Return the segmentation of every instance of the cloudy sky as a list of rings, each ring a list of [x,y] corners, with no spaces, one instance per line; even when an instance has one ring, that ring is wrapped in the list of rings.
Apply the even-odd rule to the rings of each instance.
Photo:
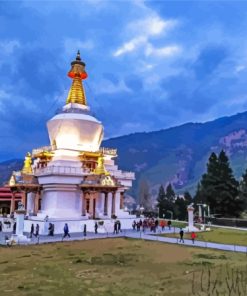
[[[35,147],[49,144],[45,123],[65,101],[71,81],[66,75],[78,49],[87,66],[88,78],[85,83],[85,87],[88,101],[94,113],[105,124],[105,137],[110,137],[142,131],[158,130],[190,121],[201,122],[247,110],[247,1],[178,1],[174,0],[150,1],[127,0],[105,1],[95,0],[73,1],[0,1],[0,160],[23,157],[25,153]]]

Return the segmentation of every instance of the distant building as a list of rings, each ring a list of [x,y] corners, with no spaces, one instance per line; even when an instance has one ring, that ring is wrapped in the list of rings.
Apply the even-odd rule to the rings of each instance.
[[[15,209],[17,209],[18,202],[21,201],[22,197],[22,194],[18,192],[11,191],[10,187],[8,186],[4,187],[0,187],[0,215],[6,215],[11,213],[12,211],[13,213]]]

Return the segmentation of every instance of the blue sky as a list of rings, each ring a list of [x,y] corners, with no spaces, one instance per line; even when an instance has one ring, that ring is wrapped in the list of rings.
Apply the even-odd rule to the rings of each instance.
[[[191,121],[201,122],[247,110],[247,1],[134,1],[102,1],[98,0],[70,1],[53,1],[0,1],[0,160],[21,157],[32,148],[48,144],[46,121],[51,118],[56,110],[64,104],[71,81],[66,75],[78,49],[87,66],[88,77],[85,86],[88,102],[96,116],[104,123],[106,138],[135,132],[157,130]]]

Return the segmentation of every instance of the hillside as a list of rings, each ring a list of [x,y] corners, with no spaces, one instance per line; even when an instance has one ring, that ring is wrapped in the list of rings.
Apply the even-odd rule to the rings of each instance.
[[[201,175],[205,171],[205,167],[209,154],[213,151],[218,152],[223,148],[229,156],[235,174],[238,179],[247,167],[247,111],[233,116],[221,118],[210,122],[203,123],[188,123],[180,126],[153,132],[136,133],[106,140],[102,143],[104,147],[118,148],[118,155],[117,164],[124,170],[136,172],[136,178],[131,195],[137,197],[140,180],[145,179],[149,182],[151,195],[155,198],[157,194],[160,184],[166,185],[168,182],[172,182],[175,188],[178,193],[188,190],[192,193],[195,191],[196,185]],[[23,162],[19,160],[13,160],[0,163],[0,182],[7,181],[12,170],[16,170],[21,168]]]
[[[16,159],[12,159],[12,160],[5,161],[0,163],[0,185],[4,183],[9,180],[10,177],[13,171],[22,169],[23,164],[23,160]]]
[[[210,122],[203,123],[188,123],[180,126],[158,131],[146,133],[138,133],[111,139],[104,142],[104,146],[115,147],[118,149],[118,164],[122,169],[135,171],[137,179],[134,185],[132,194],[138,196],[138,187],[141,179],[145,179],[149,181],[151,194],[156,197],[160,184],[166,185],[168,182],[172,182],[178,193],[187,190],[193,193],[197,183],[205,169],[208,157],[212,151],[218,152],[223,148],[229,156],[235,175],[239,178],[247,166],[247,111],[233,116],[221,118]]]

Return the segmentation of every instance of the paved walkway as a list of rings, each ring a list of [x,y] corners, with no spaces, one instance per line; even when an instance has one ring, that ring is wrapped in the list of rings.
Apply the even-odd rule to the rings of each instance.
[[[178,238],[174,238],[159,236],[160,231],[155,234],[148,231],[144,233],[141,231],[139,232],[131,230],[124,230],[118,234],[109,233],[103,234],[96,234],[88,232],[86,237],[83,236],[83,233],[72,233],[70,238],[66,237],[63,241],[88,240],[93,239],[114,238],[119,237],[123,237],[137,239],[141,239],[151,241],[157,241],[165,243],[184,245],[192,247],[197,247],[215,249],[245,253],[247,254],[247,246],[243,246],[227,244],[215,243],[203,241],[197,241],[197,239],[193,245],[192,240],[184,239],[184,243],[180,243]],[[53,237],[47,236],[40,236],[39,238],[33,237],[31,240],[30,244],[58,242],[62,242],[62,235],[54,235]],[[5,244],[5,235],[10,237],[12,233],[0,233],[0,244]],[[174,228],[170,230],[166,229],[163,233],[174,233]],[[180,229],[176,227],[175,232],[178,233]]]
[[[130,238],[142,239],[152,241],[157,241],[167,243],[183,245],[195,247],[199,247],[206,248],[223,250],[227,251],[231,251],[245,253],[247,257],[247,246],[232,245],[230,244],[213,243],[204,241],[197,241],[197,239],[193,245],[192,240],[184,239],[184,243],[179,242],[179,238],[177,238],[163,237],[158,235],[144,234],[142,232],[141,236],[139,233],[130,233],[125,236]]]

